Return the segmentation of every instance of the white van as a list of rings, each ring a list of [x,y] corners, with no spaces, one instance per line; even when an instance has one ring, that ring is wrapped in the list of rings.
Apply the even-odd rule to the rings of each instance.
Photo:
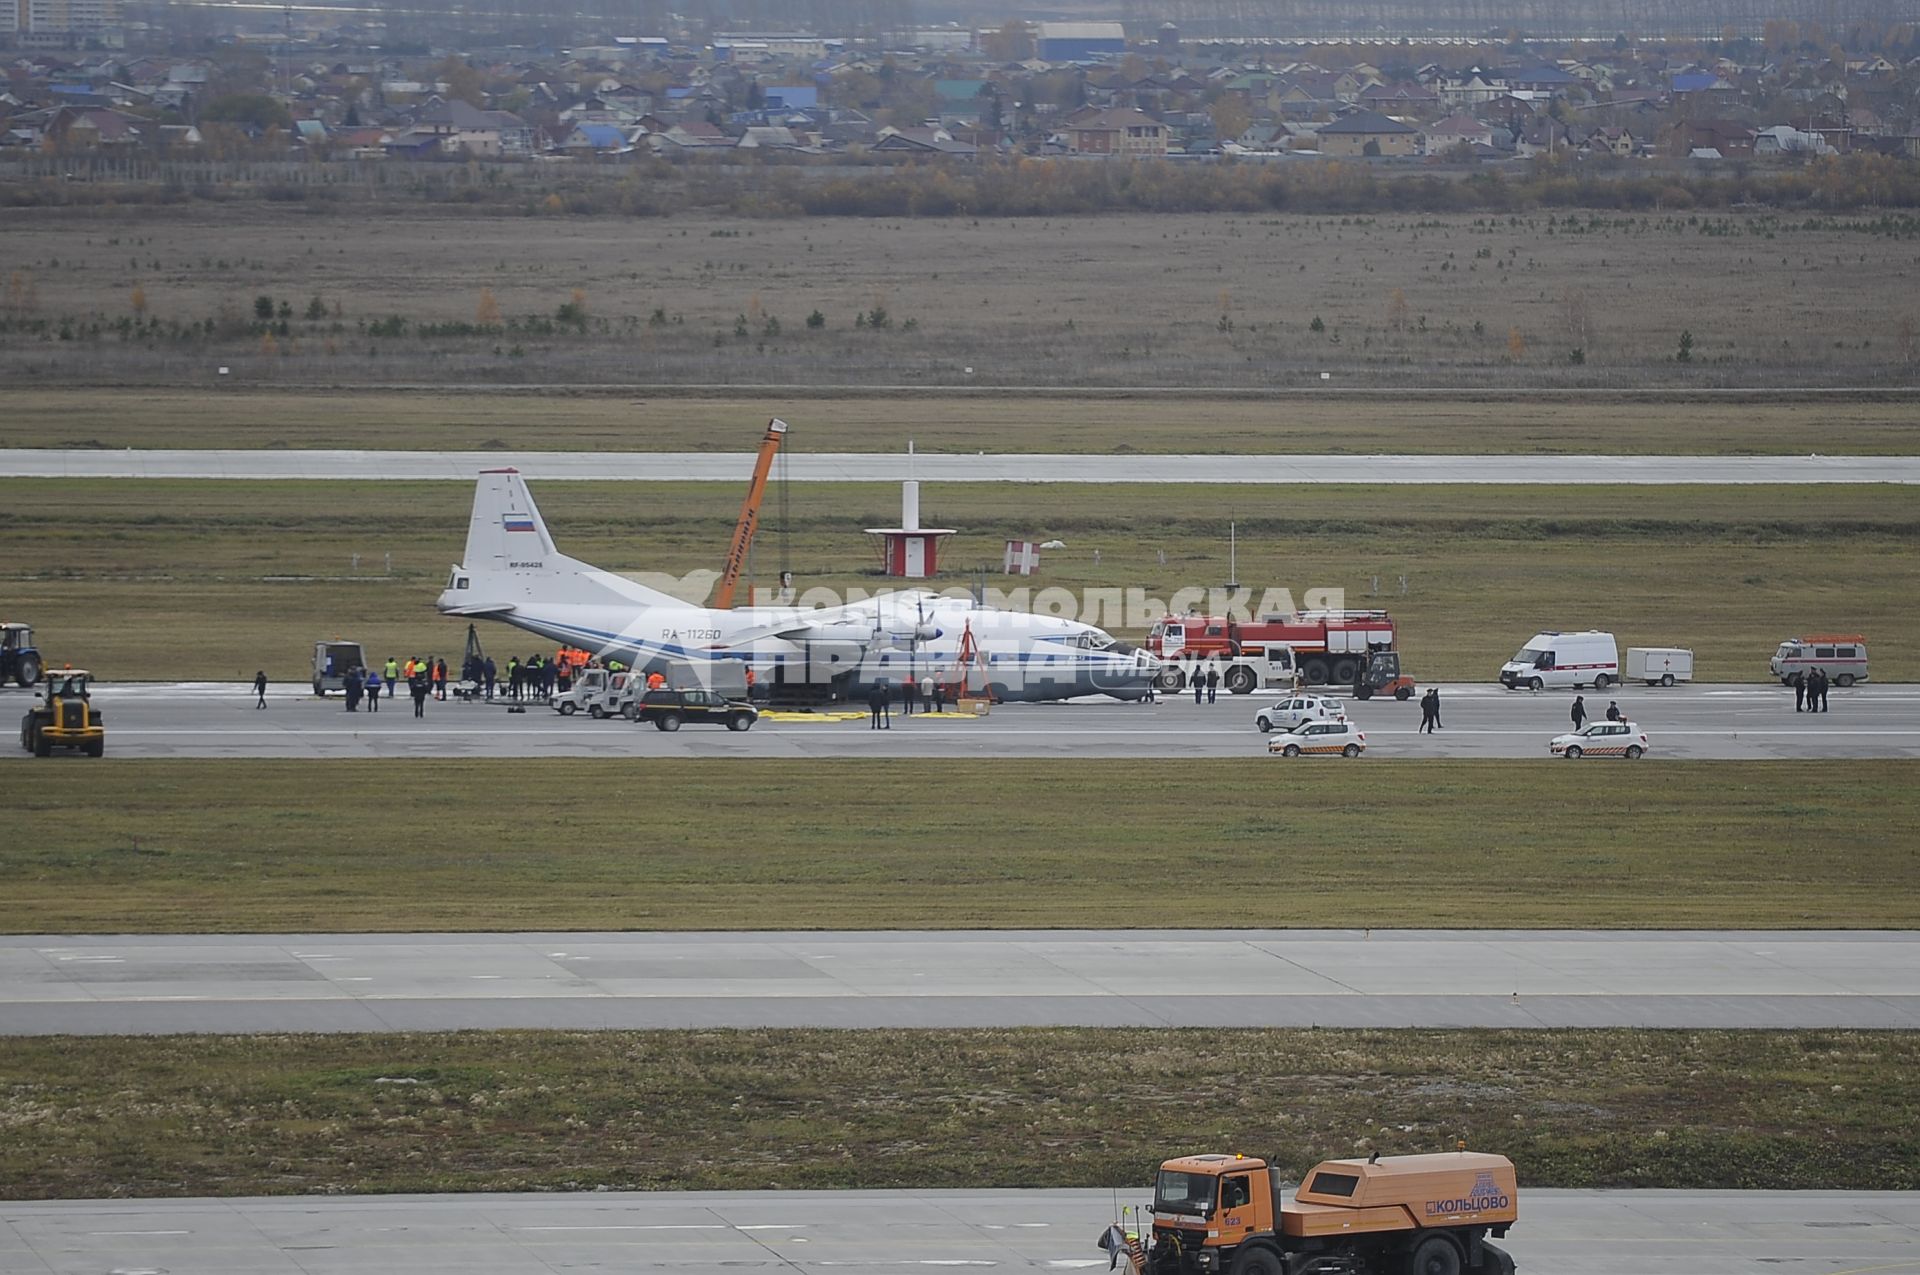
[[[1680,682],[1690,682],[1693,676],[1694,655],[1690,648],[1628,648],[1626,655],[1626,680],[1636,682],[1641,682],[1648,686],[1672,686]]]
[[[1613,633],[1595,630],[1571,633],[1545,632],[1537,634],[1501,668],[1498,680],[1509,689],[1582,688],[1588,686],[1600,691],[1620,681],[1618,649]]]
[[[1868,658],[1864,637],[1858,634],[1815,634],[1802,638],[1791,638],[1781,643],[1769,663],[1769,671],[1785,685],[1796,684],[1816,669],[1823,671],[1833,684],[1843,688],[1868,680]]]

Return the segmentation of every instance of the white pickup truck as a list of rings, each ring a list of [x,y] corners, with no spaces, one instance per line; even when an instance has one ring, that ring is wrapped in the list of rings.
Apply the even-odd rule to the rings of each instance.
[[[553,696],[552,707],[564,717],[583,711],[596,720],[625,715],[626,710],[645,683],[629,671],[613,672],[600,668],[587,668],[576,673],[569,690]]]

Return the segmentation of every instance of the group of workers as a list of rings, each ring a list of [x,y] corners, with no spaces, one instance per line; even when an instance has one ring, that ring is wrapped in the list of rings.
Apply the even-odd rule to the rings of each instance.
[[[358,712],[364,699],[369,712],[378,712],[383,694],[390,699],[399,695],[403,684],[412,698],[415,717],[424,717],[424,706],[429,697],[444,701],[446,697],[447,667],[443,659],[412,657],[404,661],[389,657],[383,666],[367,667],[354,665],[340,675],[346,699],[345,711]],[[255,677],[256,708],[266,708],[267,676],[260,670]],[[335,671],[330,656],[324,672],[333,676]]]
[[[896,690],[883,682],[877,684],[868,692],[867,701],[870,712],[870,729],[890,729],[892,713],[891,708],[894,697],[898,694],[902,716],[911,717],[918,699],[924,713],[945,712],[948,696],[948,685],[929,674],[917,681],[909,676]],[[749,688],[752,683],[749,669]]]

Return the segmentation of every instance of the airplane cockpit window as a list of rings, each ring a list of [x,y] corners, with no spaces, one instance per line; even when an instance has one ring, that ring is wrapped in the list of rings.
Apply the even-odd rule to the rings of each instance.
[[[1078,646],[1083,649],[1100,650],[1108,649],[1116,644],[1116,639],[1102,630],[1094,629],[1088,629],[1081,632],[1078,639]]]

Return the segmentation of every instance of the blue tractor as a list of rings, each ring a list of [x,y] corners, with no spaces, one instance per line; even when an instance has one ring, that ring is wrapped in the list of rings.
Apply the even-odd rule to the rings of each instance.
[[[39,680],[44,661],[34,643],[30,624],[0,623],[0,686],[10,679],[21,687],[34,686]]]

